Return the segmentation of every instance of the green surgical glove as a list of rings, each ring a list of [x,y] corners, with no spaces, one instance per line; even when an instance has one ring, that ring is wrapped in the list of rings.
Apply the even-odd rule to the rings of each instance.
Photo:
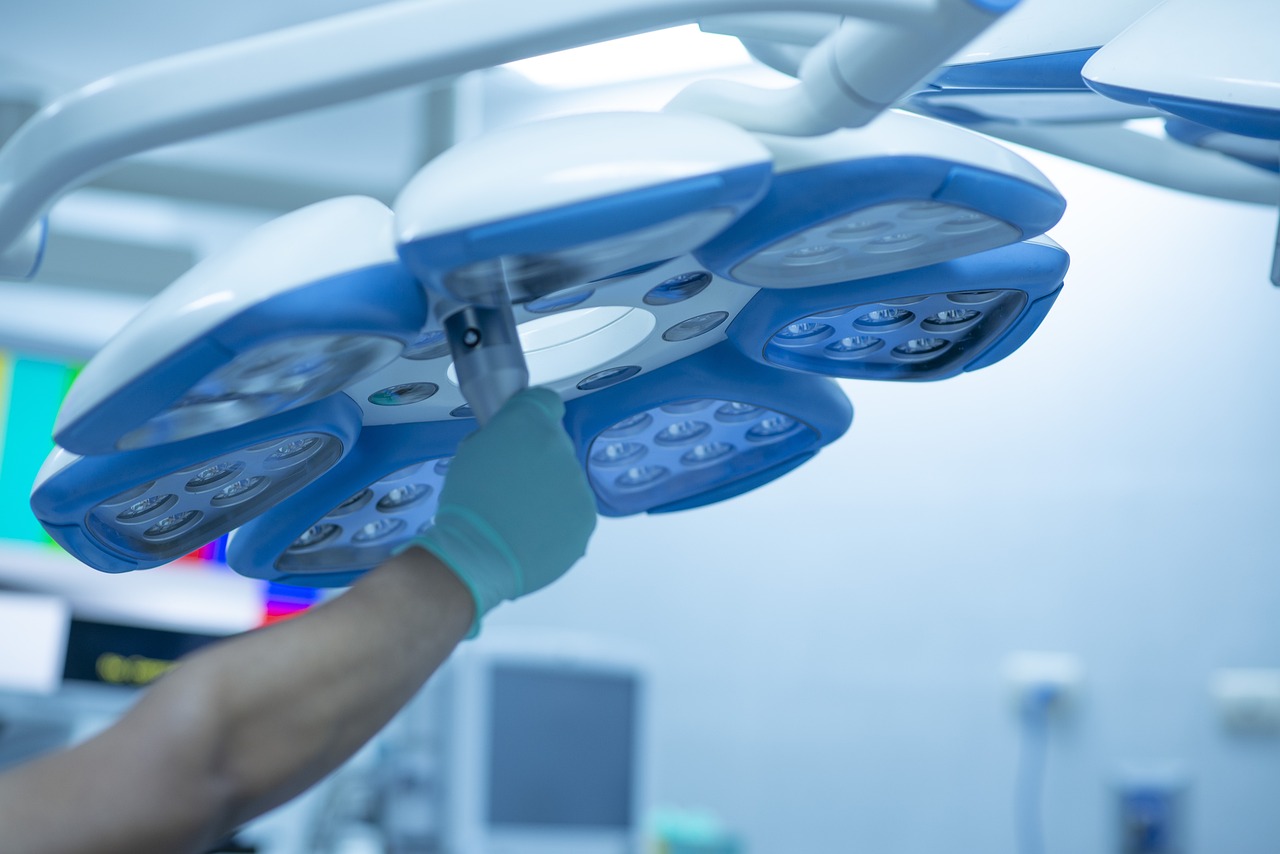
[[[470,635],[478,634],[481,617],[499,603],[538,590],[560,577],[583,555],[597,519],[594,498],[562,422],[565,407],[557,394],[549,389],[532,388],[513,396],[488,424],[462,441],[446,477],[433,527],[413,542],[438,556],[470,590],[477,608]]]

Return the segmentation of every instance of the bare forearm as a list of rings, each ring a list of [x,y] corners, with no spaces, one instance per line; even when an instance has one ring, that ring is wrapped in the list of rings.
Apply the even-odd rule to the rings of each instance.
[[[206,648],[163,677],[118,724],[86,743],[0,777],[0,826],[5,827],[5,850],[32,852],[199,851],[234,827],[297,794],[335,768],[378,731],[451,652],[470,626],[473,604],[465,588],[433,556],[416,548],[373,571],[338,599],[298,618]]]
[[[431,555],[416,548],[374,571],[341,597],[305,615],[202,653],[178,670],[176,683],[189,682],[210,693],[216,709],[213,737],[209,741],[211,773],[233,792],[231,823],[239,823],[294,796],[335,768],[381,729],[447,657],[467,631],[473,606],[467,590]],[[175,684],[172,690],[182,694],[187,685]]]

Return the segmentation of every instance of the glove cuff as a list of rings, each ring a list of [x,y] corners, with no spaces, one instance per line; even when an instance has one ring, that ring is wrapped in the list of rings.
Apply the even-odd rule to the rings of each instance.
[[[518,561],[497,532],[481,517],[462,507],[451,505],[438,508],[433,526],[422,535],[409,542],[398,551],[417,545],[437,556],[467,588],[475,603],[475,614],[468,638],[478,635],[482,617],[502,601],[515,598],[523,592],[523,574]]]

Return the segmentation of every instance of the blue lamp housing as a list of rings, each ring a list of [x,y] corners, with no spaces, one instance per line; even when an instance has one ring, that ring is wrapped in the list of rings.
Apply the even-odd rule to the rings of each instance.
[[[300,586],[335,587],[348,585],[431,526],[448,465],[460,440],[475,428],[475,421],[435,421],[366,427],[350,455],[302,492],[275,506],[234,533],[228,546],[227,564],[242,575]]]
[[[1065,199],[1051,187],[1010,174],[936,157],[912,155],[886,155],[824,164],[777,174],[765,198],[731,227],[694,253],[706,268],[730,280],[767,288],[800,288],[864,278],[933,263],[1039,235],[1059,221],[1065,209]]]
[[[228,430],[155,447],[82,458],[56,451],[33,489],[31,504],[34,514],[55,541],[78,559],[101,571],[116,573],[153,567],[184,556],[236,528],[316,480],[350,451],[361,429],[361,409],[346,395],[334,395],[312,404]]]
[[[567,404],[566,426],[576,445],[603,516],[669,512],[708,505],[753,490],[796,468],[849,429],[854,412],[846,397],[833,382],[817,377],[798,377],[744,359],[726,342]]]
[[[996,249],[931,266],[859,281],[793,291],[761,290],[733,321],[726,335],[744,355],[762,364],[832,377],[890,380],[939,380],[994,364],[1021,346],[1041,323],[1060,292],[1069,262],[1067,253],[1045,237],[1034,241]]]

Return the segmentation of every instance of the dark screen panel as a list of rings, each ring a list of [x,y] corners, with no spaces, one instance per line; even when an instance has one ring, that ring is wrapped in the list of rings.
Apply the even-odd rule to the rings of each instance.
[[[490,732],[488,821],[495,825],[564,826],[590,828],[628,828],[632,823],[636,686],[634,679],[625,676],[498,664],[492,671]]]

